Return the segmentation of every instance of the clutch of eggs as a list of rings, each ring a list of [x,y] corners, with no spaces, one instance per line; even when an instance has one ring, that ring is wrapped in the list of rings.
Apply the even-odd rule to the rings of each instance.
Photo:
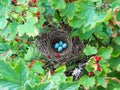
[[[67,48],[67,43],[63,42],[64,41],[60,41],[56,43],[55,42],[54,49],[57,49],[58,52],[61,52],[62,50]]]

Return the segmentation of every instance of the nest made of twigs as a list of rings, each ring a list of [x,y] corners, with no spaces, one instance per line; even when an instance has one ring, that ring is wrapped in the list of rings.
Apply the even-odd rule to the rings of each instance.
[[[83,44],[77,37],[69,38],[70,31],[68,30],[62,29],[58,29],[51,27],[49,27],[50,31],[50,32],[45,33],[37,38],[36,43],[37,41],[37,46],[40,52],[47,57],[49,56],[49,58],[47,58],[54,62],[61,63],[59,64],[64,64],[68,62],[77,57],[80,57],[78,56],[82,53],[84,45]],[[64,50],[61,52],[56,51],[54,48],[55,41],[56,42],[58,41],[61,40],[67,43],[68,45],[68,47]],[[58,58],[57,56],[56,58],[55,54],[59,54]],[[45,37],[42,36],[46,35],[45,36]]]

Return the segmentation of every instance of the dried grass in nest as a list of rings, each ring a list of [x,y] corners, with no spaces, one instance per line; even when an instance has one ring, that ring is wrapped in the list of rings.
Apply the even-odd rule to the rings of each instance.
[[[57,62],[58,63],[61,65],[65,64],[72,60],[76,58],[80,58],[79,57],[83,50],[84,46],[84,45],[77,37],[69,38],[70,31],[69,30],[61,29],[57,29],[52,27],[48,27],[50,30],[50,32],[45,33],[46,37],[40,36],[37,38],[36,43],[37,41],[37,46],[40,52],[41,53],[47,57],[49,54],[51,58],[47,60],[51,62],[49,63],[47,64],[48,66],[52,64],[49,64],[52,63],[54,66]],[[55,41],[56,42],[58,41],[61,40],[67,43],[68,45],[68,47],[64,50],[61,52],[57,52],[54,48]],[[59,54],[60,55],[59,57],[55,57],[55,54]],[[83,62],[82,60],[81,62]]]

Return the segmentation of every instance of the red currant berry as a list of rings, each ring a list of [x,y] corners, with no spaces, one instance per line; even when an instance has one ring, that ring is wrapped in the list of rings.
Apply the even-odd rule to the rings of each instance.
[[[12,0],[13,3],[17,2],[15,1],[17,0]]]
[[[37,19],[40,20],[40,16],[37,16]]]
[[[36,0],[32,0],[32,2],[36,3],[38,1]]]
[[[93,56],[94,60],[96,61],[100,61],[101,59],[101,57],[97,56]]]
[[[100,67],[101,66],[97,63],[96,62],[96,67]]]
[[[46,24],[42,24],[42,27],[46,26],[44,25]]]
[[[92,71],[88,73],[89,78],[90,77],[94,74],[93,73]]]
[[[23,40],[20,40],[20,42],[23,42]]]
[[[101,67],[99,67],[101,66],[97,67],[97,71],[101,71]]]
[[[31,43],[27,41],[26,44],[30,45],[29,44]]]
[[[15,41],[18,42],[20,40],[17,38],[15,38]]]
[[[55,57],[60,57],[60,55],[59,54],[55,54]]]
[[[50,74],[53,75],[55,73],[54,70],[50,70]]]
[[[38,10],[36,13],[36,16],[39,16],[40,14],[40,12]]]
[[[43,34],[42,36],[43,38],[47,38],[47,34]]]
[[[46,55],[48,56],[46,57],[50,59],[52,57],[50,55]]]

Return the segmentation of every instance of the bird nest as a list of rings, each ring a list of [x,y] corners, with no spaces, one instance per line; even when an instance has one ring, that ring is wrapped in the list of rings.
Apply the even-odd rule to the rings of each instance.
[[[54,63],[56,62],[63,65],[72,60],[75,58],[80,57],[78,56],[82,53],[84,45],[83,44],[79,39],[80,38],[75,37],[71,38],[69,37],[70,33],[70,31],[68,30],[62,29],[58,29],[51,27],[53,28],[48,28],[51,30],[48,32],[43,34],[37,38],[37,46],[40,52],[44,55],[45,55],[48,60]],[[62,41],[67,43],[67,48],[60,52],[59,52],[55,49],[54,48],[54,44],[59,41],[61,40],[62,40]]]

